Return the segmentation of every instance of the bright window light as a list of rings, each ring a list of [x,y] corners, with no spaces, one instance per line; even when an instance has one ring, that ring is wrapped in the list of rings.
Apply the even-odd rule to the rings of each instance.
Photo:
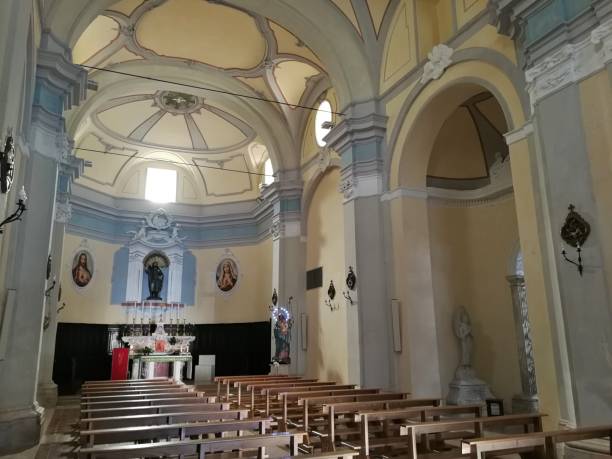
[[[176,170],[167,169],[147,168],[147,172],[145,188],[145,199],[158,203],[167,203],[176,202],[177,174]]]
[[[264,173],[263,184],[267,186],[274,182],[274,180],[273,173],[274,173],[271,160],[267,159],[264,164]]]
[[[330,132],[330,128],[323,128],[322,125],[327,122],[330,123],[332,122],[332,108],[330,102],[325,99],[319,106],[315,116],[315,134],[316,140],[318,145],[322,147],[326,145],[326,142],[322,139]]]

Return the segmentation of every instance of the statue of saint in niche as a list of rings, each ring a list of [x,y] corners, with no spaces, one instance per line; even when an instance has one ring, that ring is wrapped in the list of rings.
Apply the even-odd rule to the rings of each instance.
[[[461,305],[455,312],[453,320],[453,326],[455,333],[461,344],[461,361],[460,366],[465,367],[471,367],[471,358],[473,343],[472,331],[470,319],[467,310]]]
[[[145,269],[145,273],[147,274],[149,291],[150,294],[147,300],[161,300],[160,294],[163,288],[164,274],[162,270],[159,265],[158,261],[152,261]]]

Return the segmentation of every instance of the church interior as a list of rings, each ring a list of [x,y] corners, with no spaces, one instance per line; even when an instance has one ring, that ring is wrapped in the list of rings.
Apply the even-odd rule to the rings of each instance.
[[[612,176],[612,0],[1,0],[0,13],[0,458],[268,457],[428,459],[506,457],[581,459],[612,456],[612,231]]]

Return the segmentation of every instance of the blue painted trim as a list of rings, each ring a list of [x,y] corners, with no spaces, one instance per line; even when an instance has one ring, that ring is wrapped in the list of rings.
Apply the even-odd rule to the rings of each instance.
[[[298,196],[293,198],[287,198],[281,199],[280,204],[280,208],[281,212],[299,212],[301,209],[301,200]]]
[[[181,301],[183,304],[190,305],[195,305],[195,293],[197,274],[197,269],[196,258],[191,251],[185,251],[183,255],[183,271],[182,278]]]
[[[117,305],[122,303],[126,300],[129,256],[129,249],[126,247],[122,247],[116,251],[113,257],[113,266],[111,282],[111,304]]]
[[[525,29],[526,45],[529,45],[538,40],[544,37],[556,28],[565,23],[569,22],[590,8],[591,4],[591,0],[553,0],[527,17],[527,23]]]
[[[36,82],[33,104],[41,107],[51,113],[62,116],[64,106],[61,92],[54,91],[50,85],[41,79],[37,79]]]

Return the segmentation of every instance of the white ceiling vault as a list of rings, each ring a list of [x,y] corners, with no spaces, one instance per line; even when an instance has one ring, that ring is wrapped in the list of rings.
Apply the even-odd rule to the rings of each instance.
[[[333,84],[341,106],[357,101],[371,99],[376,91],[370,58],[363,44],[368,33],[378,36],[384,16],[392,0],[365,0],[360,14],[348,0],[122,0],[47,0],[42,7],[45,25],[55,38],[71,47],[73,62],[117,72],[90,69],[89,76],[97,85],[84,104],[67,113],[67,127],[79,148],[108,152],[104,154],[79,150],[78,155],[94,163],[81,180],[81,184],[108,194],[139,196],[144,188],[143,167],[156,161],[167,161],[181,164],[185,172],[179,178],[179,198],[188,203],[208,203],[253,199],[258,196],[259,177],[220,171],[213,168],[260,172],[264,161],[270,156],[277,171],[299,168],[302,139],[309,112],[294,105],[314,106]],[[157,80],[138,79],[120,72],[152,77]],[[235,97],[224,92],[243,94],[252,98]],[[254,98],[265,98],[279,103],[262,102]]]

